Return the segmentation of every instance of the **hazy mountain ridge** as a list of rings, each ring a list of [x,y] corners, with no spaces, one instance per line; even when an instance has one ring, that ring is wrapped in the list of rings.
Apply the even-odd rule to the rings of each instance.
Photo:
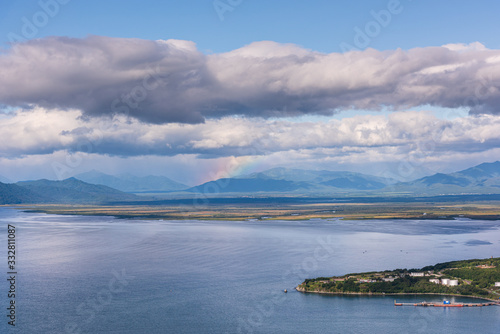
[[[328,171],[324,170],[320,171],[293,169],[279,167],[256,173],[211,181],[189,189],[186,191],[195,192],[206,192],[217,191],[222,193],[269,192],[274,192],[281,193],[285,192],[300,193],[344,193],[348,191],[370,190],[381,189],[396,182],[395,180],[378,177],[359,173],[349,172]]]
[[[187,185],[174,181],[169,178],[162,176],[150,176],[140,177],[129,174],[123,174],[115,176],[107,174],[94,170],[80,174],[74,176],[75,178],[88,183],[104,185],[121,191],[134,193],[147,192],[159,192],[180,191],[189,188]]]
[[[343,171],[318,171],[283,168],[275,168],[256,173],[211,181],[187,190],[191,192],[200,192],[211,193],[215,192],[226,193],[264,192],[285,193],[300,193],[307,194],[318,193],[327,194],[364,193],[381,195],[399,193],[407,195],[426,195],[476,193],[480,194],[491,193],[500,193],[500,161],[491,163],[485,163],[460,171],[448,174],[438,173],[409,182],[397,182],[396,180],[358,173]]]
[[[485,163],[460,171],[448,174],[438,173],[409,182],[399,183],[393,186],[393,190],[415,193],[424,193],[431,194],[442,193],[446,194],[453,193],[462,193],[466,192],[475,193],[500,193],[500,161],[491,163]]]
[[[0,183],[1,183],[7,184],[14,183],[13,181],[7,178],[2,175],[0,175]]]
[[[248,175],[237,177],[235,178],[252,178],[261,176],[266,176],[270,178],[287,180],[292,181],[301,181],[317,183],[321,183],[329,181],[333,179],[356,177],[368,180],[387,184],[396,183],[396,180],[379,177],[365,174],[345,171],[334,171],[322,170],[318,171],[312,170],[294,169],[282,167],[277,167],[262,172],[254,173]]]
[[[30,190],[15,184],[6,184],[0,182],[0,204],[13,204],[36,203],[44,202],[44,198],[38,194],[35,193]]]
[[[216,193],[220,192],[223,193],[233,193],[231,192],[240,193],[263,192],[294,192],[300,189],[308,189],[311,184],[304,182],[294,182],[286,180],[279,180],[268,178],[263,179],[253,178],[226,178],[205,183],[198,186],[187,189],[186,191],[191,192]]]
[[[135,201],[143,199],[135,195],[126,193],[106,186],[91,184],[72,178],[60,181],[41,180],[31,181],[24,181],[13,184],[42,199],[36,202],[49,203],[60,203],[83,204],[100,204],[118,201]]]
[[[273,196],[275,194],[315,196],[319,194],[329,196],[362,196],[366,195],[387,196],[424,196],[466,194],[500,194],[500,162],[484,163],[483,164],[450,174],[438,173],[409,182],[398,182],[394,180],[359,173],[330,171],[318,171],[282,168],[275,168],[256,173],[211,181],[185,190],[180,190],[177,194],[188,193],[222,194],[247,195],[257,193]],[[124,192],[105,185],[95,184],[72,178],[61,181],[38,180],[34,181],[24,181],[13,184],[0,183],[0,204],[64,203],[71,204],[97,204],[117,202],[141,202],[153,199]],[[122,183],[123,179],[92,171],[87,176],[104,176],[104,181],[117,180]],[[158,177],[130,177],[131,181],[148,180],[153,183]],[[144,188],[151,187],[149,182]]]

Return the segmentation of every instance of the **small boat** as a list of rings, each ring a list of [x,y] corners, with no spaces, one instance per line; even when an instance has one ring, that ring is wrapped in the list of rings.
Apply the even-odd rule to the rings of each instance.
[[[284,289],[284,293],[287,293],[287,289]]]

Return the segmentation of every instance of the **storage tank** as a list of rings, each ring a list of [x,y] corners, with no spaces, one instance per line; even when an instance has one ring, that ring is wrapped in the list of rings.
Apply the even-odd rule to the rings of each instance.
[[[441,279],[441,283],[444,285],[449,285],[449,281],[451,280],[448,279]]]
[[[447,285],[452,286],[458,286],[458,280],[449,280],[449,284]]]

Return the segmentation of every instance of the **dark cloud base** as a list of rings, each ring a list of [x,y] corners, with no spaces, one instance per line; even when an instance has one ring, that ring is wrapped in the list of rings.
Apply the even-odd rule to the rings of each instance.
[[[270,42],[257,42],[228,53],[208,55],[202,54],[192,42],[175,40],[156,41],[91,36],[83,39],[60,37],[44,38],[14,45],[0,56],[1,78],[0,104],[11,106],[35,105],[47,108],[78,109],[90,117],[121,114],[130,116],[147,123],[202,123],[208,118],[218,118],[231,115],[242,115],[252,117],[284,117],[311,114],[330,115],[339,111],[353,108],[377,110],[383,108],[398,110],[423,105],[457,108],[466,107],[473,113],[500,113],[500,50],[487,50],[479,44],[421,48],[406,51],[398,50],[382,52],[370,49],[345,53],[324,54],[303,49],[293,45]]]

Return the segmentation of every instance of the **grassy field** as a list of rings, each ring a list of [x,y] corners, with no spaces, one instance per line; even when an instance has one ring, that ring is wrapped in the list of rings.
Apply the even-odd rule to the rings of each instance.
[[[111,205],[107,206],[69,205],[43,205],[21,206],[24,210],[56,214],[113,216],[123,218],[162,219],[189,219],[212,220],[244,220],[248,219],[271,220],[298,220],[338,218],[349,220],[378,219],[452,219],[458,217],[495,220],[500,219],[500,202],[488,202],[460,203],[453,202],[437,203],[347,203],[280,203],[238,203],[195,205],[178,204],[166,205]]]

